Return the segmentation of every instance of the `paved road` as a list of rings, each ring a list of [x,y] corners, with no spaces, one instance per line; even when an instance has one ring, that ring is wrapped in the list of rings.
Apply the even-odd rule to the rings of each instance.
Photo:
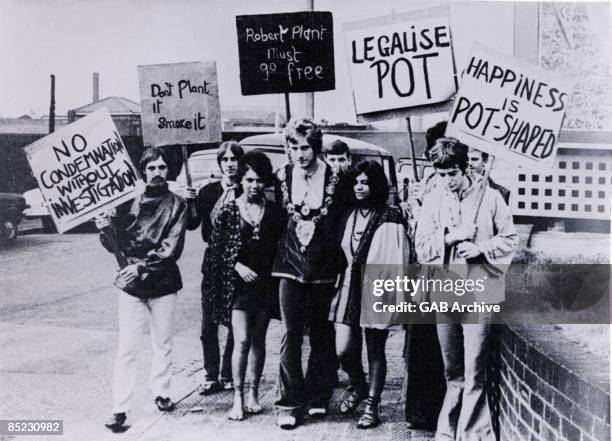
[[[176,315],[175,366],[176,380],[173,385],[174,399],[184,398],[174,415],[161,417],[152,404],[147,383],[150,354],[147,334],[142,337],[142,355],[139,360],[139,380],[130,421],[134,427],[122,435],[113,435],[101,426],[111,407],[111,372],[117,336],[116,292],[111,283],[115,268],[114,258],[101,247],[96,234],[69,234],[61,235],[29,234],[20,237],[14,247],[0,250],[0,346],[3,352],[0,362],[0,418],[39,419],[65,419],[65,439],[200,439],[208,435],[221,439],[238,439],[248,433],[277,438],[280,431],[274,427],[270,412],[241,424],[228,424],[224,417],[231,401],[229,394],[203,400],[194,390],[201,381],[201,352],[199,342],[200,310],[199,290],[202,249],[199,232],[189,232],[180,265],[185,286],[179,297]],[[383,413],[386,424],[376,432],[376,439],[430,439],[427,435],[405,430],[402,421],[400,389],[402,334],[392,335],[388,344],[389,368],[389,389],[386,393]],[[354,432],[354,421],[335,415],[330,422],[308,425],[292,434],[293,439],[315,440],[331,438],[364,439],[372,434]],[[278,322],[272,322],[268,337],[268,357],[264,373],[264,402],[269,409],[273,396],[274,381],[277,370],[280,327]],[[201,405],[206,411],[197,414],[189,411]]]

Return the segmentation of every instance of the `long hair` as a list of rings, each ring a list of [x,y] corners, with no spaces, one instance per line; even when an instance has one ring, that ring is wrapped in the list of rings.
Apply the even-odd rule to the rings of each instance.
[[[366,175],[368,179],[368,184],[370,191],[370,195],[368,199],[364,201],[357,201],[353,191],[351,192],[352,200],[354,206],[362,206],[366,207],[377,208],[385,206],[387,202],[389,194],[389,184],[383,168],[378,162],[371,160],[363,160],[356,165],[352,171],[350,181],[354,187],[358,176],[362,174]]]
[[[160,158],[169,166],[169,164],[166,152],[160,147],[150,147],[145,150],[141,156],[138,164],[142,173],[144,173],[146,166],[149,162],[154,161]]]
[[[236,160],[240,160],[240,158],[244,155],[244,151],[241,145],[237,141],[233,140],[229,140],[222,143],[217,151],[217,162],[220,168],[222,159],[226,154],[228,150],[235,156]]]

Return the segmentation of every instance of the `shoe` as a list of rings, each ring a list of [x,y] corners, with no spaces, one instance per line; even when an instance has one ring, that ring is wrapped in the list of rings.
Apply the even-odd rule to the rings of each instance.
[[[216,381],[206,381],[202,386],[202,391],[199,392],[200,395],[208,396],[222,391],[225,390],[223,385],[220,382]]]
[[[170,412],[174,410],[175,408],[175,403],[168,397],[162,398],[164,397],[159,396],[155,398],[155,403],[158,409],[159,410],[163,412]]]
[[[353,386],[347,386],[345,393],[345,397],[340,405],[340,412],[345,415],[354,412],[355,410],[364,399],[367,393],[363,388],[357,388]]]
[[[125,413],[113,413],[111,417],[103,424],[114,433],[121,432],[124,424],[127,418]]]
[[[327,409],[326,407],[318,406],[313,406],[315,407],[310,407],[308,410],[308,414],[310,417],[317,418],[322,418],[326,416],[327,414]]]
[[[234,384],[232,380],[223,380],[223,378],[220,382],[222,389],[227,391],[235,389],[234,388]]]
[[[357,428],[362,429],[368,429],[377,427],[380,423],[380,402],[372,397],[371,396],[366,399],[366,404],[363,415],[362,415],[357,424]]]
[[[291,430],[295,429],[298,425],[298,420],[295,416],[287,415],[283,415],[285,416],[280,416],[277,421],[277,424],[281,429],[286,430]]]
[[[405,426],[408,430],[429,431],[436,431],[436,424],[428,421],[417,419],[419,420],[406,420]]]

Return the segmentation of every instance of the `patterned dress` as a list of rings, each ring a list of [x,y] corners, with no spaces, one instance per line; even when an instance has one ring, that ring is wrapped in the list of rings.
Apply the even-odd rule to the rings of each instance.
[[[214,322],[229,325],[232,309],[255,311],[268,310],[272,313],[275,308],[277,289],[270,274],[279,237],[281,233],[284,217],[280,209],[273,203],[266,201],[265,209],[260,224],[259,239],[253,238],[253,226],[243,219],[236,201],[232,201],[222,207],[214,224],[210,243],[204,260],[203,298],[209,308]],[[245,283],[233,268],[238,261],[257,273],[259,277],[255,283]]]

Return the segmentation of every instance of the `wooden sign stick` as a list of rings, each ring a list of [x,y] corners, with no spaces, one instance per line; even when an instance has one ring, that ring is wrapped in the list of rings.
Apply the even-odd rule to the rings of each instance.
[[[188,151],[186,145],[181,145],[183,160],[185,167],[186,184],[190,189],[192,186],[192,181],[189,164],[188,157]],[[197,217],[197,211],[194,203],[190,204],[192,217]]]
[[[485,172],[483,177],[482,184],[479,189],[479,192],[477,196],[476,207],[473,218],[473,223],[476,223],[477,218],[483,201],[484,195],[488,182],[495,157],[489,155],[489,159],[485,168]]]
[[[406,117],[408,134],[409,136],[409,140],[411,155],[411,159],[414,178],[416,183],[420,181],[418,173],[416,162],[416,155],[415,151],[413,133],[411,127],[411,121],[410,117]]]

